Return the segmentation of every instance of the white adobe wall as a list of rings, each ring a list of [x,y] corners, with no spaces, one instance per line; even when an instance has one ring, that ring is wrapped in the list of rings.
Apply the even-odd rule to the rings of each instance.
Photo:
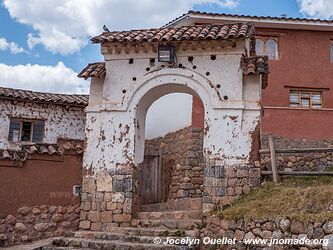
[[[43,143],[56,143],[58,138],[75,139],[83,140],[84,136],[85,116],[83,108],[65,108],[62,106],[50,104],[40,104],[28,102],[18,102],[14,104],[9,100],[0,100],[0,149],[19,149],[19,143],[8,142],[8,138],[10,121],[10,117],[30,119],[41,119],[45,120]]]
[[[140,49],[127,48],[123,47],[102,48],[106,62],[106,77],[103,84],[93,78],[91,89],[99,89],[99,101],[90,104],[87,108],[87,121],[86,130],[87,142],[83,166],[92,169],[95,173],[103,169],[118,171],[120,166],[140,163],[143,157],[144,123],[146,112],[152,102],[165,94],[180,92],[199,95],[205,106],[205,127],[204,150],[206,157],[218,159],[224,164],[230,165],[237,164],[247,164],[252,145],[251,134],[259,122],[260,114],[259,93],[259,77],[250,77],[244,78],[240,65],[241,58],[247,47],[245,41],[239,41],[233,46],[222,48],[222,42],[213,44],[209,43],[176,45],[177,65],[182,64],[185,68],[177,67],[173,68],[161,67],[163,63],[157,63],[157,53],[148,48]],[[151,66],[149,62],[149,58],[155,58],[155,65]],[[189,55],[194,57],[193,63],[188,61]],[[211,54],[217,55],[216,60],[211,60]],[[129,64],[129,58],[134,58],[134,64]],[[104,87],[101,92],[101,83]]]

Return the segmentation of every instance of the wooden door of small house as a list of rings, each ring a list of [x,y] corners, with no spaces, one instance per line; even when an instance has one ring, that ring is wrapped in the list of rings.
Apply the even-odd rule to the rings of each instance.
[[[161,202],[161,184],[162,182],[161,177],[162,179],[161,163],[159,159],[159,157],[154,157],[149,156],[144,158],[143,170],[142,175],[143,173],[142,198],[142,204],[148,204],[157,203]]]

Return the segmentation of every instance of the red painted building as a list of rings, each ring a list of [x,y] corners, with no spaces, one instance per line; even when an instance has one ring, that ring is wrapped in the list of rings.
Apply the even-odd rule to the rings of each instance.
[[[269,64],[270,72],[267,87],[263,90],[262,101],[263,107],[262,134],[272,133],[277,136],[291,138],[320,139],[333,139],[333,21],[314,19],[264,17],[206,13],[190,11],[190,12],[170,22],[167,26],[181,26],[193,24],[239,22],[253,22],[256,28],[256,53],[269,55]],[[199,101],[194,99],[192,120],[194,126],[203,126],[203,108]]]

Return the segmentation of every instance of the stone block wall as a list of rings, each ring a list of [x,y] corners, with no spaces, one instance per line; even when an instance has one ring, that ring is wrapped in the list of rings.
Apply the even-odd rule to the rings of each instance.
[[[333,140],[324,139],[320,140],[299,138],[293,138],[277,136],[274,135],[274,140],[276,149],[277,148],[290,148],[288,149],[297,148],[332,148],[333,146]],[[269,148],[268,139],[268,138],[267,134],[263,134],[261,140],[261,147],[267,149]]]
[[[260,185],[260,167],[252,164],[244,165],[226,166],[215,161],[208,160],[203,157],[203,129],[188,127],[165,136],[146,141],[145,156],[158,156],[162,162],[162,190],[167,190],[165,201],[170,202],[192,198],[202,198],[203,208],[207,212],[225,206],[241,195]],[[81,200],[80,229],[96,231],[106,231],[111,227],[124,227],[133,225],[132,219],[135,212],[140,211],[141,205],[140,199],[143,179],[142,164],[137,165],[119,166],[115,169],[102,171],[95,174],[87,175],[83,178]]]
[[[318,148],[325,148],[329,149],[325,152],[321,151],[306,152],[306,151],[298,153],[277,153],[277,163],[279,171],[322,171],[328,168],[333,166],[333,152],[331,152],[333,147],[333,141],[327,140],[313,140],[305,139],[289,138],[274,136],[275,146],[276,149],[289,149]],[[270,155],[265,153],[260,155],[260,160],[261,166],[263,170],[271,170],[271,162]],[[262,140],[262,149],[269,149],[268,140],[266,135],[263,135]]]
[[[88,176],[84,178],[82,183],[81,206],[80,221],[79,228],[95,231],[105,231],[110,227],[129,226],[132,218],[133,186],[132,179],[132,175],[111,172],[103,171],[96,175],[96,177]]]
[[[281,249],[333,249],[333,220],[327,220],[312,222],[303,222],[297,219],[283,218],[278,218],[267,220],[260,220],[244,221],[243,219],[233,220],[220,219],[217,215],[207,216],[205,220],[206,227],[201,231],[201,238],[208,236],[215,239],[221,237],[235,238],[238,241],[242,241],[245,239],[301,239],[306,237],[308,239],[325,239],[328,246],[319,245],[307,248],[306,246],[301,247],[300,245],[294,246],[279,245],[271,246],[261,246],[255,249]],[[249,245],[247,246],[239,243],[235,245],[229,245],[230,249],[243,249],[248,249]],[[219,248],[222,249],[229,249],[225,245],[225,248]]]
[[[329,167],[333,167],[333,152],[319,152],[309,153],[306,152],[302,153],[295,153],[289,154],[285,153],[276,155],[278,170],[283,171],[322,171],[328,169]],[[271,170],[271,160],[269,154],[262,154],[261,159],[262,170]]]
[[[59,236],[66,236],[71,235],[72,232],[78,228],[79,222],[80,209],[79,205],[57,206],[41,205],[43,206],[25,207],[20,207],[15,215],[8,215],[0,219],[0,247],[2,247],[20,243],[24,243],[45,238]]]
[[[217,209],[223,209],[223,207],[230,204],[237,198],[242,194],[248,193],[251,189],[259,186],[261,179],[260,168],[253,165],[227,166],[220,166],[212,163],[212,162],[205,167],[204,178],[204,187],[205,189],[203,199],[203,203],[204,211],[211,211]]]
[[[196,198],[202,196],[203,188],[203,170],[204,166],[203,149],[203,128],[198,128],[188,127],[168,134],[163,137],[154,138],[145,142],[145,155],[159,156],[162,161],[163,175],[162,179],[165,182],[161,185],[168,185],[162,189],[168,189],[167,200],[185,198],[189,197]]]
[[[223,163],[219,164],[218,160],[208,160],[204,158],[202,150],[203,138],[203,129],[189,127],[156,139],[146,141],[145,155],[160,155],[165,161],[173,160],[174,164],[171,170],[171,183],[169,187],[169,199],[175,199],[189,197],[203,197],[203,205],[204,211],[210,211],[224,206],[230,203],[242,194],[249,192],[251,188],[258,187],[260,183],[261,174],[259,165],[250,164],[246,165],[225,166]]]

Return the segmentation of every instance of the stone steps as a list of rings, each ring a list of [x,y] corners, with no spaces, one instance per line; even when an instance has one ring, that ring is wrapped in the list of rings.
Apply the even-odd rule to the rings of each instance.
[[[86,239],[100,240],[119,241],[126,242],[147,243],[154,243],[154,238],[157,237],[161,239],[163,243],[164,242],[166,241],[169,236],[173,239],[181,239],[185,237],[196,238],[200,237],[199,236],[199,232],[195,232],[195,237],[186,236],[184,232],[179,232],[178,234],[174,233],[173,235],[169,234],[161,235],[157,236],[147,235],[142,236],[136,235],[128,235],[120,233],[105,233],[103,232],[99,234],[95,234],[93,238],[85,238]],[[85,237],[75,237],[75,236],[72,238],[83,238]]]
[[[74,235],[75,238],[98,239],[106,239],[110,237],[112,237],[112,235],[116,235],[141,236],[149,236],[153,237],[160,236],[168,236],[177,237],[181,236],[188,237],[199,237],[199,231],[197,230],[171,230],[163,228],[145,228],[123,227],[110,227],[107,232],[77,231]]]
[[[156,238],[157,236],[162,243],[166,241],[168,236],[174,240],[183,238],[180,237],[199,238],[199,231],[188,231],[170,230],[170,231],[162,229],[124,228],[119,227],[117,228],[113,228],[112,232],[102,232],[80,231],[76,232],[73,237],[63,238],[57,238],[53,240],[52,244],[43,247],[42,250],[79,249],[106,249],[125,250],[162,249],[173,249],[177,250],[186,249],[199,249],[199,246],[187,246],[187,244],[181,245],[159,244],[155,244]]]
[[[183,210],[179,211],[147,212],[137,212],[135,216],[137,219],[132,219],[132,224],[138,227],[160,227],[168,229],[183,229],[187,230],[194,229],[200,227],[202,223],[201,218],[202,220],[202,212],[201,208],[196,210],[189,210],[185,211]]]
[[[141,220],[164,220],[162,219],[169,220],[184,220],[201,219],[202,217],[202,210],[192,210],[188,211],[174,211],[154,212],[140,212],[136,213],[136,217]]]
[[[171,200],[167,202],[158,203],[142,205],[140,207],[140,212],[149,212],[160,211],[160,212],[164,211],[168,211],[189,210],[201,210],[202,208],[202,198],[185,198],[183,199]]]
[[[166,220],[164,219],[160,220],[154,219],[156,220],[150,220],[146,219],[148,220],[139,220],[136,222],[137,226],[142,227],[146,227],[153,228],[155,227],[159,228],[163,228],[167,230],[170,229],[175,229],[190,230],[198,228],[200,228],[202,223],[202,220],[193,220],[195,219],[187,220]]]

